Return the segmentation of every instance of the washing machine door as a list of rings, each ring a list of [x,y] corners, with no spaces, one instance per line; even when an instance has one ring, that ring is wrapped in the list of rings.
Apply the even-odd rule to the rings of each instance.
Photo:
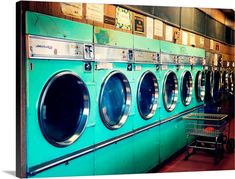
[[[46,139],[53,145],[59,147],[64,147],[72,144],[77,140],[84,130],[87,123],[90,109],[90,100],[88,90],[84,82],[74,73],[68,71],[64,71],[57,74],[52,77],[46,84],[43,90],[40,98],[38,111],[40,127],[43,134]]]
[[[129,82],[127,78],[124,74],[119,71],[113,71],[107,76],[102,85],[99,100],[99,109],[101,118],[106,127],[110,129],[117,129],[121,127],[126,121],[128,117],[130,111],[131,101],[131,90]]]
[[[206,96],[205,94],[206,100],[207,102],[211,101],[213,99],[213,95],[214,81],[214,76],[212,71],[207,71],[206,76]]]
[[[163,87],[163,100],[164,106],[165,108],[168,112],[173,111],[176,106],[176,105],[178,98],[178,80],[176,75],[173,71],[169,71],[166,75],[164,80]]]
[[[157,79],[155,75],[150,71],[146,71],[141,77],[139,81],[137,92],[137,103],[139,112],[143,119],[149,119],[154,116],[155,113],[157,108],[158,100],[159,89]]]
[[[230,73],[229,74],[228,78],[229,86],[228,84],[229,88],[229,92],[233,93],[234,87],[234,77],[232,72]]]
[[[181,97],[182,103],[186,106],[188,106],[190,104],[192,97],[192,87],[193,85],[192,80],[192,76],[190,72],[189,71],[185,71],[182,75],[181,86]]]
[[[223,73],[223,87],[224,91],[228,92],[229,88],[229,78],[228,73],[229,72],[225,71]]]
[[[214,83],[213,94],[213,98],[216,102],[217,101],[220,99],[220,95],[221,83],[220,84],[221,79],[221,75],[219,71],[215,71],[214,74]]]
[[[206,80],[205,73],[201,71],[198,71],[196,75],[195,84],[195,89],[196,99],[200,102],[204,101],[205,95],[205,88]]]

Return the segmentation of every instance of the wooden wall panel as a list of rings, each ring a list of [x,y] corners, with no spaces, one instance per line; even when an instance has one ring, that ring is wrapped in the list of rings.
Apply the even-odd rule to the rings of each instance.
[[[104,23],[104,28],[114,29],[116,28],[115,25],[116,9],[116,6],[108,4],[105,4],[104,7],[104,16],[111,17],[109,18],[114,18],[114,25],[108,24],[109,23]]]

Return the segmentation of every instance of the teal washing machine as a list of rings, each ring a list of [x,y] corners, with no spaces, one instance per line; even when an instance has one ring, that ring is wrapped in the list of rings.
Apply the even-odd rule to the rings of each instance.
[[[93,58],[92,36],[93,32],[92,26],[50,16],[27,11],[26,14],[26,67],[26,129],[26,155],[27,177],[50,177],[63,176],[90,175],[94,175],[94,153],[91,153],[89,149],[94,145],[94,127],[95,123],[94,116],[95,112],[93,106],[95,103],[94,66],[91,61]]]
[[[235,62],[230,62],[229,69],[229,81],[228,79],[229,83],[229,86],[228,84],[229,88],[229,93],[234,96],[235,83],[234,85],[235,81],[235,76],[234,72]]]
[[[223,61],[222,66],[222,89],[223,93],[228,93],[229,91],[229,62],[227,61]]]
[[[180,88],[181,78],[180,80],[181,74],[179,70],[178,57],[181,52],[179,45],[168,42],[160,41],[160,47],[161,55],[160,53],[161,69],[161,73],[162,80],[160,86],[161,86],[159,103],[160,107],[160,122],[161,120],[160,129],[160,162],[164,161],[172,155],[178,150],[178,145],[174,145],[180,140],[177,134],[177,120],[176,115],[179,114],[181,102],[181,98],[179,90]]]
[[[205,56],[205,54],[203,50],[196,48],[182,45],[181,48],[181,56],[178,57],[179,68],[181,73],[181,78],[180,91],[182,104],[180,106],[180,112],[185,114],[183,115],[185,115],[189,113],[190,112],[200,112],[198,111],[202,108],[203,100],[204,102],[205,90],[205,74],[204,76],[202,61]],[[185,124],[185,120],[183,120],[181,116],[177,121],[177,134],[180,140],[178,140],[178,148],[179,150],[183,148],[186,144],[187,140],[186,141]]]
[[[135,173],[142,173],[150,171],[153,168],[159,163],[159,127],[157,124],[159,121],[160,110],[159,105],[160,85],[160,73],[155,73],[158,71],[159,55],[160,50],[159,45],[159,41],[147,38],[134,35],[134,57],[135,61],[134,68],[134,73],[135,89],[133,89],[133,105],[135,112],[135,118],[133,123],[133,127],[136,133],[133,137],[134,143],[134,157]],[[155,125],[154,127],[150,127],[151,125]]]
[[[206,75],[204,70],[205,60],[205,50],[199,48],[189,47],[190,49],[188,54],[191,56],[192,64],[191,69],[193,81],[193,89],[192,102],[192,107],[198,107],[203,105],[204,104],[205,94],[205,89]]]
[[[205,84],[205,102],[208,106],[209,105],[214,103],[213,98],[214,81],[214,75],[213,64],[212,66],[213,62],[213,53],[207,52],[206,53],[206,57],[205,61],[206,59],[205,70],[206,77]]]
[[[215,103],[219,103],[222,99],[222,80],[221,65],[222,55],[220,54],[214,53],[213,58],[214,56],[212,66],[213,67],[214,83],[214,87],[212,93],[213,93],[212,97],[213,95],[213,100]]]
[[[132,173],[135,171],[133,163],[134,162],[133,153],[133,143],[132,134],[134,117],[135,113],[134,108],[135,102],[133,92],[135,88],[133,72],[133,35],[131,34],[98,27],[94,27],[94,40],[95,64],[94,79],[96,83],[96,89],[97,95],[95,98],[96,102],[95,111],[96,109],[95,117],[96,121],[95,132],[95,143],[97,146],[95,152],[95,175],[106,174],[115,174]]]
[[[193,90],[193,82],[192,65],[192,61],[191,63],[192,57],[190,56],[186,53],[182,53],[179,57],[178,55],[179,70],[180,74],[180,79],[179,90],[181,103],[179,103],[179,112],[187,111],[188,110],[194,107],[192,102]],[[180,49],[185,48],[186,48],[186,46],[184,46]]]
[[[194,107],[193,104],[193,84],[192,62],[192,57],[188,54],[184,52],[189,52],[185,50],[182,53],[182,48],[187,48],[186,46],[182,46],[181,49],[181,54],[178,58],[179,67],[180,77],[179,77],[181,81],[179,84],[179,88],[180,98],[181,103],[179,103],[179,110],[178,112],[182,114],[188,111]],[[186,144],[187,139],[186,141],[185,124],[185,120],[182,119],[182,117],[178,117],[175,121],[175,125],[176,127],[175,131],[175,135],[177,135],[178,140],[174,143],[178,147],[177,150],[178,150],[182,149]]]

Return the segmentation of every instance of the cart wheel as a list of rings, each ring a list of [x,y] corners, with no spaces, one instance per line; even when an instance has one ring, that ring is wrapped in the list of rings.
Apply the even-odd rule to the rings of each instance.
[[[234,139],[233,138],[229,138],[226,145],[226,148],[228,152],[233,152],[234,150]]]

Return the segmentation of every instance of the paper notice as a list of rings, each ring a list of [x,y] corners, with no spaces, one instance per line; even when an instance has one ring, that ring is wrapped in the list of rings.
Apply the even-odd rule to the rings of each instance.
[[[200,35],[199,40],[199,45],[200,47],[204,47],[204,37],[201,37]]]
[[[154,29],[154,35],[161,37],[163,36],[163,22],[156,19],[154,21],[155,24]]]
[[[170,41],[172,41],[173,37],[173,27],[171,26],[166,25],[166,31],[165,40]]]
[[[153,39],[153,18],[147,17],[147,38]]]
[[[218,58],[217,54],[214,54],[214,65],[217,66],[218,66]]]
[[[116,27],[121,29],[130,30],[132,29],[132,19],[131,12],[129,10],[119,7],[117,7],[116,10]]]
[[[212,39],[210,41],[210,49],[213,49],[214,43]]]
[[[82,3],[60,3],[62,13],[67,16],[73,17],[81,19],[82,17],[83,10],[82,7]]]
[[[87,19],[103,23],[104,19],[103,21],[104,17],[104,5],[102,4],[86,4],[86,19]]]
[[[191,33],[190,34],[190,39],[189,37],[190,45],[196,45],[195,40],[195,34]]]
[[[184,31],[182,31],[182,44],[184,45],[188,45],[188,33]]]

